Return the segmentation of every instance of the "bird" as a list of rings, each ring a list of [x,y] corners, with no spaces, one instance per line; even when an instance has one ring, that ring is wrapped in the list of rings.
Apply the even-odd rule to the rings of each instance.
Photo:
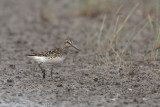
[[[51,79],[52,77],[52,72],[54,65],[63,63],[64,59],[65,60],[70,47],[72,47],[79,51],[81,50],[78,48],[77,47],[73,42],[72,40],[65,40],[61,47],[60,48],[56,48],[51,50],[38,53],[34,53],[27,55],[28,57],[34,60],[38,63],[38,65],[41,70],[43,74],[43,79],[45,78],[46,72],[45,74],[45,69],[43,69],[41,65],[43,64],[50,65],[52,66],[51,71]]]

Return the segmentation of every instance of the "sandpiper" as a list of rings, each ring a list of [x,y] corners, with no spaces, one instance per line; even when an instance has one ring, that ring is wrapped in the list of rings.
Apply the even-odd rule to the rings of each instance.
[[[53,66],[57,64],[61,64],[63,62],[67,55],[69,48],[72,47],[78,50],[79,51],[81,50],[77,48],[76,45],[74,45],[72,40],[65,40],[63,45],[59,48],[57,48],[52,50],[46,51],[39,53],[35,53],[28,55],[27,56],[33,59],[37,62],[38,62],[38,65],[41,70],[43,74],[43,78],[45,78],[45,69],[43,69],[41,65],[43,64],[52,65],[51,72],[51,77],[52,79],[52,74]]]

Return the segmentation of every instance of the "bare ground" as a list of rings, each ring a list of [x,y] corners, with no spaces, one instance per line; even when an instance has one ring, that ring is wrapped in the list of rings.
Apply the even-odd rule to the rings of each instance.
[[[160,107],[160,79],[159,62],[141,64],[137,62],[134,67],[126,65],[126,68],[119,69],[115,67],[109,70],[100,70],[95,63],[97,53],[92,50],[89,46],[85,45],[86,39],[92,38],[92,35],[96,33],[99,29],[98,25],[100,26],[103,18],[100,16],[95,18],[79,17],[74,14],[70,15],[66,13],[67,9],[67,0],[55,0],[56,13],[58,17],[56,22],[53,24],[41,21],[39,16],[41,8],[41,2],[38,0],[1,0],[0,3],[0,71],[0,106],[9,107],[13,106],[20,107],[36,106],[71,107],[101,107],[105,106],[118,107],[126,106],[133,107]],[[50,72],[47,72],[46,79],[42,79],[42,75],[35,62],[27,58],[26,54],[34,52],[39,52],[57,47],[68,37],[73,39],[82,50],[79,54],[71,50],[66,60],[61,67],[54,68],[53,81],[50,77]],[[144,47],[136,42],[131,46],[137,53],[141,53],[145,51]],[[142,17],[137,15],[130,18],[130,23],[138,23]],[[140,40],[145,41],[146,38],[152,38],[146,30],[139,38]],[[109,23],[113,16],[109,16],[107,23]],[[135,54],[135,58],[139,58],[140,54]],[[83,31],[88,31],[89,37]],[[49,71],[49,68],[45,68]]]

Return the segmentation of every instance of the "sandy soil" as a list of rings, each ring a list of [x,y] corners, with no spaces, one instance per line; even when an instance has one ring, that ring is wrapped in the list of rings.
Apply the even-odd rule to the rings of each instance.
[[[72,0],[55,0],[55,6],[58,21],[53,24],[41,21],[39,16],[41,8],[41,2],[38,0],[0,0],[0,71],[0,106],[3,107],[37,107],[45,106],[48,107],[98,107],[123,107],[127,106],[132,107],[160,107],[160,77],[159,79],[160,73],[158,69],[160,67],[158,63],[142,64],[138,64],[139,70],[132,75],[130,73],[134,68],[103,70],[98,70],[95,66],[95,57],[96,53],[88,47],[84,48],[84,40],[87,36],[84,32],[84,30],[90,31],[88,35],[93,35],[99,27],[96,25],[101,24],[102,20],[101,16],[94,18],[79,17],[73,14],[71,15],[67,14],[66,11],[72,11],[69,9],[67,10],[67,2]],[[50,77],[50,72],[47,73],[46,79],[42,79],[42,74],[34,61],[27,58],[26,55],[33,52],[39,52],[57,47],[68,37],[73,39],[82,50],[79,54],[72,50],[71,50],[67,58],[61,67],[57,66],[54,70],[53,81]],[[138,52],[144,51],[141,46],[133,45],[132,49],[139,50]],[[138,23],[137,16],[133,16],[130,20],[134,23]],[[140,39],[143,40],[148,36],[141,36]],[[107,22],[109,22],[112,18],[110,16]],[[45,67],[49,72],[51,68]]]

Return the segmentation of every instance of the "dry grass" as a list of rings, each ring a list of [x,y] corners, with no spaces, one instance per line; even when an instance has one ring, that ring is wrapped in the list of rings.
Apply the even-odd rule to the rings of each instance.
[[[153,36],[154,36],[154,40],[152,42],[152,49],[150,49],[147,53],[144,58],[140,59],[141,62],[148,61],[156,61],[160,60],[159,52],[160,46],[160,27],[159,18],[160,14],[159,13],[160,9],[160,5],[156,5],[159,3],[157,1],[157,4],[155,4],[155,7],[150,9],[149,12],[152,11],[153,11],[152,13],[148,13],[148,19],[150,30],[151,31]],[[153,15],[154,13],[154,17]]]
[[[125,16],[117,14],[116,18],[112,20],[110,25],[107,30],[106,27],[106,15],[104,15],[103,20],[99,28],[100,29],[95,35],[88,39],[86,39],[91,41],[86,41],[88,46],[91,46],[94,51],[97,52],[96,59],[97,63],[96,64],[97,67],[101,69],[115,69],[115,68],[119,69],[128,67],[134,65],[138,61],[142,62],[147,61],[153,61],[160,60],[160,58],[157,51],[160,47],[160,35],[158,14],[160,9],[159,10],[156,4],[155,11],[152,13],[157,15],[154,18],[150,13],[145,17],[146,16],[142,16],[144,17],[142,21],[136,25],[133,25],[130,30],[126,27],[129,25],[129,20],[135,12],[139,9],[144,13],[146,12],[142,6],[141,8],[141,4],[136,4],[129,12],[127,16]],[[147,30],[149,29],[151,33],[151,34],[154,38],[154,41],[149,41],[152,43],[150,44],[144,43],[140,41],[139,40],[139,44],[143,44],[147,45],[142,48],[147,48],[144,50],[148,50],[149,45],[152,45],[151,54],[148,54],[142,53],[143,58],[139,60],[135,60],[134,56],[132,55],[136,52],[131,52],[130,48],[134,41],[137,40],[138,36],[142,34],[147,28]],[[88,16],[94,16],[99,14],[100,9],[94,8],[97,6],[93,5],[93,10],[90,8],[84,9],[81,15]],[[121,9],[123,8],[123,4],[120,4],[118,8],[117,9],[116,13],[121,13]],[[106,30],[110,33],[105,34],[101,33]],[[95,4],[99,6],[99,3]],[[152,7],[151,10],[154,10]],[[97,9],[96,11],[94,10]],[[121,44],[124,43],[126,44]]]
[[[109,69],[114,69],[115,67],[119,69],[126,66],[127,63],[125,62],[124,57],[127,57],[124,55],[127,50],[127,49],[131,44],[133,42],[133,38],[135,37],[131,37],[131,41],[130,39],[128,43],[127,43],[123,49],[119,49],[116,44],[119,44],[117,40],[117,39],[121,38],[118,36],[123,36],[120,34],[124,29],[125,31],[125,27],[127,23],[127,22],[134,12],[135,10],[138,6],[138,4],[137,4],[124,19],[124,20],[120,22],[121,15],[118,15],[115,20],[114,26],[114,29],[111,28],[113,28],[112,23],[109,29],[112,29],[111,33],[106,34],[103,38],[102,36],[102,32],[103,32],[106,19],[106,16],[104,16],[100,29],[99,34],[98,32],[97,36],[94,36],[95,40],[94,40],[95,42],[93,48],[94,46],[95,50],[100,56],[97,57],[97,66],[103,65],[107,65],[104,67],[109,67]],[[119,7],[117,11],[120,11],[120,9]],[[126,28],[126,33],[128,33],[127,30]],[[141,30],[140,31],[141,33]],[[92,43],[93,45],[93,42]],[[122,50],[124,51],[121,51]]]

